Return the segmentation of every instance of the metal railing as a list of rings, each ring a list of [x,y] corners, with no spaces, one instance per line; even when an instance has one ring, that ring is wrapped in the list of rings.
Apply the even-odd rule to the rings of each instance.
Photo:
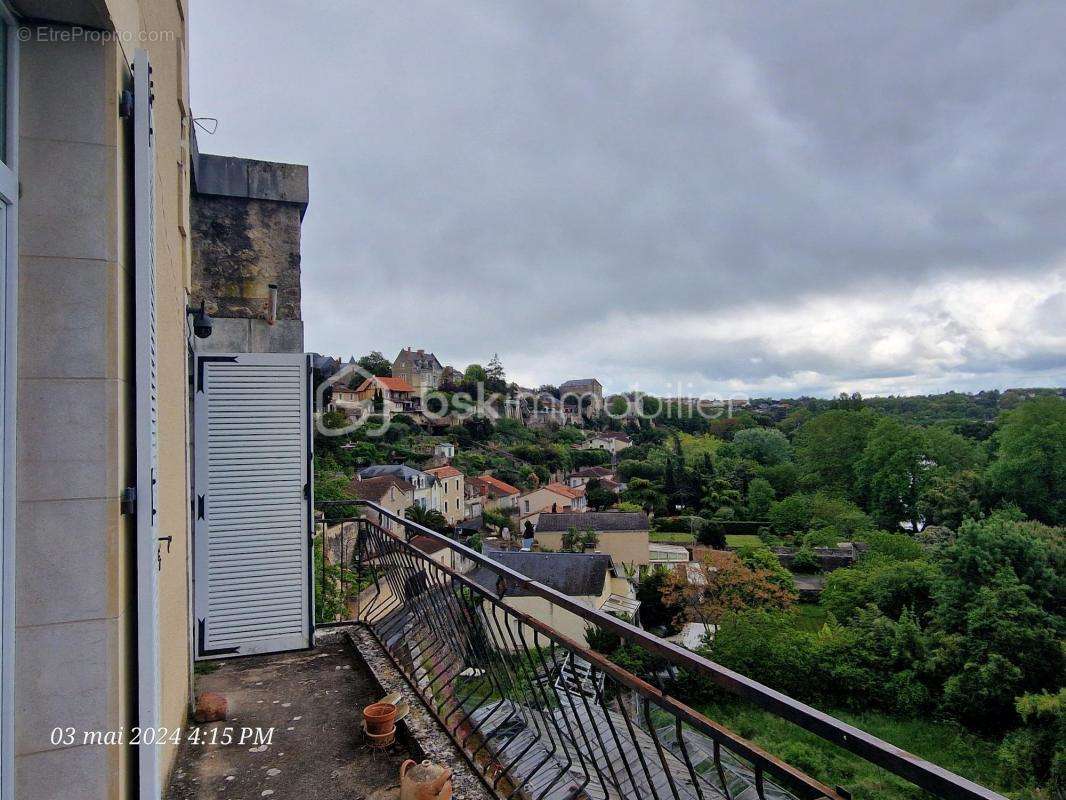
[[[337,582],[344,601],[331,620],[363,622],[490,786],[503,797],[545,800],[648,798],[652,800],[810,800],[821,797],[849,800],[850,792],[822,784],[559,631],[507,604],[508,591],[546,600],[591,627],[610,632],[680,668],[695,673],[939,797],[955,800],[1004,800],[1000,795],[696,654],[535,581],[458,542],[365,501],[317,504],[328,511],[319,526],[322,579]],[[328,508],[342,509],[360,505],[367,516],[331,518]],[[498,578],[486,582],[486,569]],[[469,569],[452,568],[459,561]]]

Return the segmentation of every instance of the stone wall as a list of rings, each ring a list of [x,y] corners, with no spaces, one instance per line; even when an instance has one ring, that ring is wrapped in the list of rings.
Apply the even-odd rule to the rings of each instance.
[[[264,319],[268,311],[270,283],[278,286],[278,320],[301,319],[300,268],[300,251],[302,206],[293,203],[254,198],[194,195],[191,204],[191,222],[193,234],[192,270],[192,300],[196,306],[204,299],[210,316],[224,318]]]

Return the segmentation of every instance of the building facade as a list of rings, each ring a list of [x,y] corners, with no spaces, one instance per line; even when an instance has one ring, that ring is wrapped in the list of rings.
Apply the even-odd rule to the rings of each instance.
[[[393,362],[392,369],[393,377],[404,380],[413,387],[415,393],[420,394],[437,389],[440,384],[444,369],[440,362],[433,353],[428,353],[421,349],[403,348]]]

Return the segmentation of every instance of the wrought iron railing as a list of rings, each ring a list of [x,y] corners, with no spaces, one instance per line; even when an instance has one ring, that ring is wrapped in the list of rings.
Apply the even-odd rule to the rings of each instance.
[[[334,599],[325,623],[344,621],[364,623],[489,785],[502,797],[530,800],[622,799],[677,800],[777,800],[850,799],[847,789],[829,787],[770,754],[579,642],[508,604],[507,587],[519,587],[524,595],[543,599],[590,626],[609,631],[682,669],[698,674],[937,796],[954,800],[1003,800],[1002,796],[726,668],[524,576],[446,536],[403,519],[373,503],[319,503],[325,514],[319,525],[316,567]],[[494,585],[485,586],[485,568],[499,577]],[[334,516],[335,511],[348,514],[359,505],[361,516]],[[469,567],[481,571],[478,582]]]

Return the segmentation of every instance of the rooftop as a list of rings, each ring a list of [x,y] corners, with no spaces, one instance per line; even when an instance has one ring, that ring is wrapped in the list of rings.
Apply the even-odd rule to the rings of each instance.
[[[562,532],[574,527],[580,530],[609,531],[621,530],[630,531],[645,531],[649,529],[649,521],[647,515],[642,512],[585,512],[541,513],[535,529],[539,532]]]
[[[386,376],[377,376],[365,379],[356,390],[361,392],[371,388],[372,384],[377,384],[390,391],[401,392],[414,392],[415,390],[409,383],[401,378],[390,377]]]
[[[414,488],[412,484],[393,475],[382,475],[363,478],[357,477],[348,484],[348,491],[358,499],[376,501],[385,495],[391,486],[401,491],[411,493]]]
[[[518,551],[491,551],[486,554],[494,560],[532,579],[573,597],[598,596],[602,592],[608,571],[614,566],[610,555],[595,553],[549,553]],[[498,574],[487,567],[480,567],[470,576],[473,581],[483,588],[496,593]],[[508,580],[506,594],[510,596],[530,596],[532,592]]]
[[[476,477],[467,479],[468,483],[484,488],[488,493],[500,496],[509,496],[521,493],[519,489],[501,480],[490,475],[482,475]]]

